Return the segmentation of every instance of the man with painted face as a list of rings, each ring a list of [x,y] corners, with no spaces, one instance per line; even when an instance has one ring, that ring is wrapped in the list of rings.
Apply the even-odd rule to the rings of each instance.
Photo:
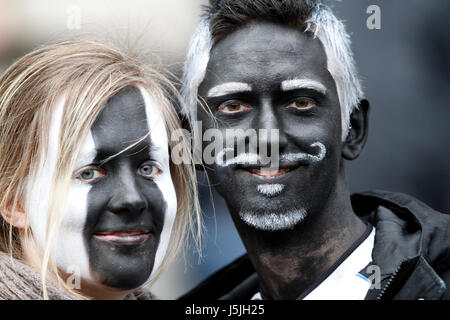
[[[183,297],[187,299],[391,299],[450,299],[450,218],[406,195],[380,191],[350,195],[345,175],[345,160],[353,160],[359,156],[367,139],[369,102],[364,99],[345,28],[327,6],[315,1],[286,0],[282,1],[265,0],[247,1],[216,0],[210,2],[191,41],[184,67],[184,95],[190,109],[192,119],[201,121],[202,134],[215,127],[226,137],[226,130],[254,130],[272,153],[278,152],[279,161],[276,166],[263,165],[259,154],[233,154],[234,158],[224,160],[224,154],[235,149],[229,147],[215,154],[216,161],[204,164],[211,183],[225,200],[234,223],[248,253],[220,270]],[[233,148],[240,144],[251,149],[248,137],[238,134]],[[275,133],[279,139],[269,139],[268,132]],[[204,151],[209,142],[203,142]]]

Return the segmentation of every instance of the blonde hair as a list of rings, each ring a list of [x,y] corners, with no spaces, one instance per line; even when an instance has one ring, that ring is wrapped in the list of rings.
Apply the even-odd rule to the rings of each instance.
[[[173,84],[157,69],[141,62],[137,56],[123,53],[113,46],[93,40],[70,40],[47,45],[28,54],[12,65],[0,78],[0,210],[7,210],[13,214],[20,205],[27,213],[25,187],[26,181],[42,162],[42,150],[47,147],[51,116],[56,103],[61,96],[65,96],[64,113],[60,131],[58,157],[56,163],[54,183],[52,187],[47,225],[46,243],[41,268],[43,291],[44,298],[48,298],[45,283],[48,274],[54,276],[59,284],[71,293],[80,298],[86,298],[69,288],[64,282],[51,259],[51,246],[60,225],[65,199],[81,143],[109,98],[125,87],[138,84],[148,90],[160,104],[169,139],[169,155],[174,145],[170,138],[174,131],[180,129],[180,123],[173,105],[173,99],[177,99],[182,109],[184,106]],[[164,269],[185,243],[189,232],[193,235],[196,243],[200,245],[201,224],[194,165],[190,163],[175,164],[171,161],[170,168],[178,204],[171,244],[157,275]],[[19,230],[0,217],[0,249],[18,260],[23,258]],[[190,156],[190,149],[186,138],[182,138],[181,144],[186,154]],[[28,226],[25,230],[26,238],[28,233]]]

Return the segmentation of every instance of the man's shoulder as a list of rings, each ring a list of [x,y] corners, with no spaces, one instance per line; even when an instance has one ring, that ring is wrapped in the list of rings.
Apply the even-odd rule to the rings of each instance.
[[[441,227],[446,227],[448,233],[449,229],[450,219],[450,214],[440,212],[432,208],[423,202],[409,195],[403,193],[380,190],[365,191],[367,192],[356,193],[351,196],[352,205],[356,213],[364,219],[370,219],[369,215],[374,213],[377,208],[381,206],[390,210],[396,214],[399,218],[407,221],[412,220],[421,225],[422,227],[430,225],[438,225]]]
[[[388,209],[398,224],[408,229],[412,232],[420,232],[420,236],[416,237],[422,242],[423,249],[426,249],[428,255],[432,253],[434,257],[441,256],[450,246],[450,215],[441,213],[434,210],[422,202],[406,194],[377,190],[352,194],[352,204],[355,212],[363,219],[375,225],[374,219],[381,219],[374,214],[380,206]],[[189,300],[243,299],[250,299],[258,290],[258,279],[254,269],[247,255],[243,255],[229,264],[214,273],[192,290],[179,298]],[[394,242],[404,242],[409,247],[418,245],[411,242],[412,238],[400,239],[391,233],[387,232]],[[402,231],[397,234],[401,236],[406,233]]]
[[[377,234],[372,255],[374,264],[380,266],[381,272],[391,279],[395,278],[396,285],[391,285],[386,297],[404,299],[415,299],[423,296],[425,287],[430,288],[428,298],[437,299],[445,292],[444,299],[449,299],[450,291],[445,288],[450,288],[450,215],[436,211],[421,201],[406,194],[377,190],[352,195],[352,203],[355,213],[375,226]],[[435,291],[431,290],[431,286],[435,286]],[[380,292],[373,291],[379,297]],[[399,270],[403,270],[398,276]]]
[[[384,238],[394,238],[396,243],[403,242],[410,247],[416,246],[418,255],[422,255],[431,262],[450,254],[450,215],[436,211],[421,201],[411,196],[404,194],[378,190],[375,190],[352,195],[352,203],[355,213],[365,220],[376,226],[377,231],[387,231],[382,234]],[[385,225],[388,221],[393,223],[389,226]],[[397,236],[391,231],[397,231]]]

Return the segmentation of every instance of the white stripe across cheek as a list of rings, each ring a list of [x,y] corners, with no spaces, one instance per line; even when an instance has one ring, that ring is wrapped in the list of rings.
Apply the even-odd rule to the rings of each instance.
[[[60,204],[65,206],[60,226],[52,244],[51,257],[58,268],[63,271],[79,272],[82,278],[90,278],[88,254],[83,236],[83,232],[87,216],[87,196],[91,185],[82,185],[72,180],[65,203]],[[46,245],[47,221],[50,207],[51,195],[58,153],[60,128],[63,111],[64,99],[61,98],[53,114],[49,134],[48,148],[41,153],[41,161],[37,167],[33,168],[34,172],[28,179],[27,194],[27,201],[26,205],[32,232],[40,247],[44,249]],[[81,153],[85,155],[86,162],[86,154],[91,153],[95,148],[92,137],[89,133],[82,145]]]
[[[90,271],[88,253],[86,245],[86,240],[84,236],[84,231],[88,214],[88,196],[89,192],[92,187],[90,184],[84,184],[72,178],[67,201],[66,215],[63,220],[63,225],[61,229],[61,245],[60,250],[63,252],[70,252],[71,264],[79,267],[83,278],[89,279],[93,279]],[[96,156],[94,140],[90,131],[86,137],[81,147],[80,154],[77,160],[77,164],[85,165],[92,163]],[[65,257],[64,261],[68,260]],[[78,169],[79,167],[74,168]]]
[[[154,178],[155,182],[162,194],[167,205],[164,215],[164,223],[159,242],[155,256],[155,260],[150,279],[152,279],[157,272],[163,260],[169,245],[172,229],[176,215],[177,207],[177,200],[174,186],[171,177],[169,165],[168,139],[165,125],[159,105],[151,95],[143,87],[138,87],[144,99],[147,119],[150,132],[151,146],[152,144],[151,152],[152,158],[157,161],[161,165],[162,173]]]

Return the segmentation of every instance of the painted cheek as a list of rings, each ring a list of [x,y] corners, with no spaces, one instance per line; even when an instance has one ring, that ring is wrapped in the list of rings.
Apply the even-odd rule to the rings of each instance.
[[[60,130],[60,126],[65,99],[61,99],[58,103],[52,116],[51,123],[49,130],[49,139],[47,149],[43,150],[40,155],[40,162],[32,169],[33,173],[27,178],[27,197],[26,210],[34,237],[43,251],[46,246],[46,232],[47,228],[48,212],[50,205],[50,195],[52,187],[56,164],[58,145],[58,138]]]
[[[144,88],[139,87],[145,102],[148,125],[151,135],[152,149],[151,156],[161,164],[163,173],[155,177],[154,181],[161,192],[167,205],[164,215],[164,222],[155,258],[154,266],[150,278],[151,279],[155,276],[165,256],[170,241],[172,230],[176,215],[177,209],[177,200],[174,186],[171,177],[169,163],[168,142],[168,138],[166,133],[166,129],[159,104],[155,100]]]
[[[151,279],[154,277],[158,270],[161,265],[166,253],[170,241],[172,230],[176,215],[177,207],[177,202],[175,190],[169,173],[164,173],[154,180],[163,195],[166,205],[166,209],[164,213],[164,219],[163,228],[161,233],[158,247],[156,252],[154,265],[150,278]]]
[[[51,257],[56,266],[63,271],[68,272],[75,272],[79,274],[84,278],[90,278],[89,265],[86,248],[84,242],[82,232],[86,220],[87,212],[87,197],[90,187],[89,185],[82,185],[76,182],[72,181],[67,195],[60,195],[56,194],[54,201],[58,205],[55,209],[61,210],[62,219],[59,228],[52,241],[51,253]],[[52,117],[51,125],[49,133],[49,142],[48,149],[41,156],[42,160],[37,171],[33,176],[29,178],[30,183],[27,194],[27,210],[29,217],[31,229],[36,240],[42,251],[46,246],[48,211],[52,208],[51,201],[51,194],[53,188],[58,146],[58,140],[63,109],[64,99],[62,99],[56,108]],[[82,153],[88,149],[92,150],[93,145],[92,138],[89,134],[82,146]],[[58,203],[58,200],[62,199],[66,196],[65,202]]]
[[[91,185],[83,185],[80,183],[72,182],[68,195],[66,208],[59,232],[55,242],[55,250],[54,255],[58,266],[64,268],[64,270],[75,270],[80,273],[81,277],[85,279],[91,279],[87,250],[83,236],[83,232],[87,218],[88,206],[88,194],[91,188]]]

